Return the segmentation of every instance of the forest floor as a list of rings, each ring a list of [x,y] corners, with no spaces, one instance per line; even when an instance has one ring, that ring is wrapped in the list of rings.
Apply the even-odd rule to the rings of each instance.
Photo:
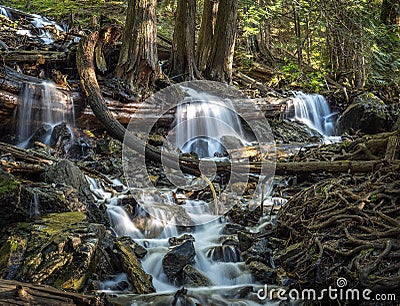
[[[319,166],[311,173],[305,168],[284,177],[294,183],[278,186],[274,191],[275,195],[290,199],[283,207],[271,207],[271,214],[277,213],[277,225],[268,226],[256,233],[235,234],[239,242],[243,257],[258,281],[291,286],[297,288],[313,288],[321,290],[333,284],[340,277],[346,278],[351,288],[371,289],[376,293],[395,293],[399,291],[400,209],[400,183],[398,158],[400,134],[399,130],[370,136],[356,135],[339,144],[318,145],[278,159],[278,163],[285,163],[289,173],[291,165],[317,162]],[[61,187],[62,197],[56,192],[49,182],[44,180],[49,166],[72,156],[64,156],[62,143],[52,149],[38,142],[29,150],[20,149],[6,144],[1,144],[1,181],[0,198],[13,204],[15,199],[47,190],[48,197],[42,203],[44,210],[46,201],[49,205],[47,213],[80,210],[86,212],[88,221],[82,219],[74,230],[81,231],[86,227],[96,232],[96,239],[101,240],[108,224],[101,209],[88,212],[73,198],[86,197],[86,193],[79,184],[70,189]],[[86,153],[80,145],[74,149],[81,159],[74,162],[82,172],[109,182],[107,175],[121,178],[121,143],[104,135],[102,130],[79,131],[83,143],[90,144]],[[39,251],[45,256],[48,250],[34,249],[46,240],[39,235],[33,249],[26,249],[26,237],[17,235],[22,231],[35,233],[40,230],[29,211],[31,198],[19,200],[8,221],[19,221],[19,228],[5,224],[1,234],[2,246],[0,252],[10,255],[1,258],[0,268],[12,277],[15,268],[23,260],[16,255],[30,251],[28,259],[34,259]],[[77,240],[74,232],[66,238],[61,234],[54,242],[65,253],[77,254],[76,244],[92,247],[90,233]],[[36,281],[41,277],[58,288],[51,268],[32,265],[33,261],[25,266],[26,275],[18,274],[22,278]],[[244,226],[257,224],[261,216],[260,210],[251,212],[236,207],[229,215],[231,222]],[[77,9],[73,1],[64,1],[61,11],[46,12],[46,4],[39,8],[40,1],[31,1],[30,11],[42,12],[67,21],[69,10]],[[18,64],[26,74],[36,77],[45,65],[36,60]],[[75,266],[68,266],[65,282],[71,290],[82,290],[87,284],[82,285],[76,275],[69,274]],[[242,83],[241,88],[254,97],[271,90],[257,80],[255,89]],[[86,17],[78,15],[78,28],[95,23],[89,12]],[[349,167],[342,173],[331,173],[334,162],[348,163]],[[58,234],[64,231],[51,225],[45,235]],[[112,11],[114,7],[113,2],[101,3],[92,10],[106,7]],[[17,38],[9,37],[6,43],[10,46],[22,44]],[[58,68],[68,63],[76,74],[74,62],[63,61],[51,68]],[[359,173],[357,166],[368,163],[372,165],[369,170]],[[66,257],[57,261],[58,266],[68,265]],[[115,13],[107,12],[107,16],[122,16],[125,12],[119,11]],[[72,90],[78,82],[77,78],[70,80]],[[49,227],[48,219],[37,223]],[[32,42],[33,50],[38,51],[38,45]],[[56,202],[66,206],[54,208]],[[101,223],[105,226],[93,227],[94,223]],[[236,78],[238,82],[243,82],[243,76]],[[103,265],[110,258],[104,256]],[[100,273],[111,273],[105,268]],[[51,70],[46,66],[45,74]],[[126,206],[134,209],[132,203]],[[63,216],[68,220],[72,216]],[[21,245],[12,245],[22,241]],[[14,240],[9,237],[20,237]],[[114,21],[108,18],[106,22]],[[61,77],[61,83],[66,80]]]

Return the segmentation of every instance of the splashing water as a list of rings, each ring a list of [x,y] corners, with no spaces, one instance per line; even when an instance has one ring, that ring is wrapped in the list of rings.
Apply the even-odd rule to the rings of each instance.
[[[292,113],[291,117],[298,120],[302,122],[312,129],[316,130],[325,137],[334,136],[335,133],[336,121],[335,117],[336,113],[332,113],[328,103],[325,98],[321,95],[317,94],[313,94],[309,95],[302,92],[295,92],[295,96],[290,100],[288,104],[288,108],[289,112],[294,112],[294,117]]]
[[[176,145],[182,152],[187,153],[195,152],[200,158],[209,157],[214,157],[215,153],[222,156],[226,150],[222,138],[224,136],[232,136],[243,144],[246,143],[245,137],[241,123],[231,100],[227,99],[222,100],[217,97],[204,92],[199,92],[190,88],[183,87],[187,95],[185,99],[178,105],[176,115]]]
[[[67,122],[70,126],[74,126],[75,120],[74,107],[72,99],[62,92],[58,90],[54,84],[49,82],[44,82],[40,84],[24,83],[22,86],[19,98],[20,102],[18,107],[14,115],[14,122],[17,122],[17,136],[22,147],[26,146],[35,131],[42,126],[50,127],[46,133],[47,137],[44,143],[49,144],[52,128],[57,124],[63,122]]]

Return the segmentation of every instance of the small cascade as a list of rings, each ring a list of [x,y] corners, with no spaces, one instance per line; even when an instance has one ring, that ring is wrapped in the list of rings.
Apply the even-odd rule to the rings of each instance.
[[[207,157],[222,156],[226,150],[224,146],[222,137],[227,136],[235,137],[240,142],[245,143],[246,138],[244,134],[240,119],[236,113],[232,102],[228,99],[221,100],[221,99],[212,95],[189,88],[183,88],[188,96],[177,106],[176,117],[176,145],[182,152],[187,153],[194,152],[201,158]]]
[[[152,281],[158,294],[167,294],[166,298],[177,291],[179,287],[169,281],[163,269],[163,258],[170,249],[170,237],[179,237],[185,234],[193,236],[196,255],[193,267],[210,281],[211,286],[196,288],[184,287],[194,291],[196,296],[206,296],[210,290],[215,290],[215,295],[220,290],[234,291],[253,285],[253,280],[236,246],[223,243],[231,238],[228,234],[222,234],[226,223],[223,218],[201,225],[189,227],[181,227],[165,223],[151,216],[140,206],[136,207],[135,217],[130,216],[121,205],[120,195],[116,196],[102,190],[101,183],[97,180],[87,177],[93,192],[99,203],[106,203],[108,215],[112,230],[116,236],[129,236],[137,243],[146,248],[147,254],[142,260],[142,268],[153,277]],[[101,285],[101,290],[124,292],[126,277],[124,273],[103,281]],[[196,209],[196,204],[201,207],[201,203],[194,203],[197,201],[190,201],[186,204]],[[162,198],[173,200],[170,195],[171,191],[166,191]],[[148,201],[155,201],[154,197],[150,196]],[[224,300],[223,295],[214,298]],[[164,215],[160,220],[166,220]],[[250,301],[246,305],[253,305]],[[130,304],[135,305],[132,299]],[[118,288],[122,286],[122,290]]]
[[[56,88],[55,84],[48,82],[44,82],[40,84],[24,83],[21,88],[19,105],[14,115],[14,120],[17,124],[17,135],[21,146],[26,147],[31,136],[41,127],[40,140],[47,144],[49,143],[52,129],[58,123],[66,122],[70,126],[74,126],[75,120],[74,107],[72,99]]]
[[[65,32],[65,29],[56,22],[44,17],[37,14],[28,14],[24,13],[24,19],[28,21],[35,27],[36,31],[21,29],[16,31],[16,34],[31,37],[37,37],[37,40],[45,44],[50,44],[54,42],[58,37],[60,33]],[[19,19],[19,10],[12,10],[0,5],[0,14],[5,16],[11,20],[15,19]],[[17,16],[11,16],[15,14]]]
[[[30,217],[32,218],[40,216],[40,201],[39,197],[37,193],[34,193],[30,205]]]
[[[295,96],[289,101],[288,106],[288,117],[293,118],[297,120],[302,122],[312,129],[317,130],[321,134],[327,137],[334,136],[335,132],[336,122],[336,113],[332,113],[328,103],[325,98],[321,95],[317,94],[306,94],[302,92],[295,92]]]
[[[0,15],[3,15],[8,18],[11,19],[11,17],[6,7],[2,6],[0,6]]]

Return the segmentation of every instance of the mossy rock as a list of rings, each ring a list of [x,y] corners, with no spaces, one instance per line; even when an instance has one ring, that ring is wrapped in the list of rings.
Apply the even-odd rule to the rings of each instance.
[[[140,262],[137,257],[135,250],[137,244],[129,237],[122,237],[117,239],[114,245],[114,249],[122,265],[124,271],[128,276],[134,288],[135,293],[142,294],[146,294],[155,292],[155,289],[152,283],[152,276],[146,273],[143,269]]]
[[[21,186],[20,182],[11,175],[7,173],[0,169],[0,208],[2,215],[0,219],[0,227],[4,227],[13,222],[22,220],[21,197]]]
[[[16,279],[26,282],[38,282],[67,290],[80,291],[88,279],[95,270],[100,252],[99,245],[105,234],[105,226],[87,222],[85,214],[80,212],[67,212],[65,213],[50,214],[30,224],[20,223],[14,229],[7,242],[1,246],[0,251],[1,255],[0,272],[9,279]]]
[[[349,133],[353,133],[357,131],[367,134],[375,134],[391,130],[394,124],[394,121],[390,113],[389,108],[382,100],[370,93],[366,93],[356,97],[350,105],[339,118],[338,123],[338,131],[340,134]]]

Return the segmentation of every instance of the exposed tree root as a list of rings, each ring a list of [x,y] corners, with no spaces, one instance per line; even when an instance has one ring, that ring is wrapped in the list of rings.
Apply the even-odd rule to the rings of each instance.
[[[335,286],[337,278],[344,277],[349,281],[347,288],[367,288],[377,292],[396,292],[400,287],[398,272],[399,272],[400,228],[400,211],[398,207],[400,203],[400,173],[397,171],[385,173],[376,172],[369,176],[342,175],[338,178],[325,180],[308,189],[303,190],[293,197],[282,209],[279,216],[275,236],[286,241],[281,246],[282,250],[276,254],[276,260],[298,285],[307,288],[317,288],[322,289],[331,286]],[[296,253],[291,256],[286,256],[295,245]]]

